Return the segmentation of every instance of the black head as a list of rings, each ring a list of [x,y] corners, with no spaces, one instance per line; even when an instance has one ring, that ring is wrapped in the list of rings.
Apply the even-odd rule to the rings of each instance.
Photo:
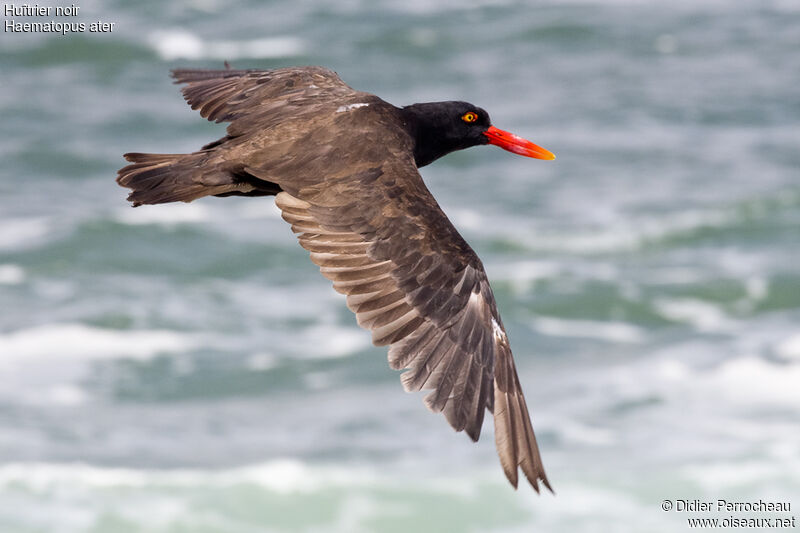
[[[451,152],[482,144],[487,144],[489,140],[484,134],[491,125],[488,113],[484,110],[466,102],[449,101],[414,104],[403,108],[402,113],[406,121],[407,129],[415,141],[414,155],[418,167],[422,167]]]
[[[493,127],[488,112],[467,102],[457,101],[441,102],[423,103],[410,105],[401,109],[404,126],[414,140],[414,154],[417,167],[422,167],[451,152],[483,144],[495,144],[507,150],[523,155],[545,159],[555,159],[551,153],[517,136]]]

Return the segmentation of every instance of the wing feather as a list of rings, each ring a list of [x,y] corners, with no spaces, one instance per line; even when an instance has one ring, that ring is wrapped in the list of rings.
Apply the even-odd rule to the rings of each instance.
[[[283,113],[287,108],[302,105],[311,100],[319,101],[340,98],[357,93],[342,81],[335,72],[323,67],[291,67],[282,69],[264,70],[255,69],[243,70],[226,69],[222,70],[179,69],[171,71],[175,82],[186,85],[182,90],[184,97],[192,108],[198,110],[203,117],[216,122],[234,122],[248,116],[259,116],[270,112]]]
[[[321,207],[281,191],[275,199],[284,219],[290,223],[300,242],[337,291],[347,295],[347,304],[356,315],[358,325],[372,330],[374,345],[389,345],[389,365],[395,369],[407,369],[400,377],[406,391],[430,390],[423,401],[433,412],[442,412],[454,430],[465,431],[471,439],[478,440],[486,410],[494,410],[496,444],[502,467],[510,482],[517,487],[519,468],[537,491],[539,479],[549,488],[504,332],[500,326],[490,288],[479,262],[455,265],[447,262],[447,257],[431,251],[382,254],[376,252],[381,231],[344,231],[343,216],[331,227],[327,222],[336,215],[336,209]],[[369,216],[357,215],[361,224]],[[349,206],[341,206],[341,212],[347,212]]]

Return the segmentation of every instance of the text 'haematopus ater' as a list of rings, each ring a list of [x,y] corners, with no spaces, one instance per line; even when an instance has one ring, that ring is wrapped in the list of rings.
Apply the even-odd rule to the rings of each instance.
[[[423,400],[432,411],[442,411],[452,427],[478,441],[486,408],[494,415],[496,444],[503,470],[514,487],[518,484],[518,467],[538,492],[538,481],[549,487],[505,331],[481,261],[449,221],[421,179],[418,169],[453,151],[484,144],[493,144],[515,153],[542,159],[555,159],[552,153],[526,140],[492,126],[487,112],[469,103],[454,101],[416,104],[398,108],[369,93],[354,91],[332,71],[318,66],[268,70],[173,70],[176,83],[185,83],[182,93],[189,104],[208,120],[230,122],[226,136],[191,154],[124,154],[130,164],[119,171],[117,183],[132,190],[128,198],[135,205],[194,200],[206,196],[276,196],[276,204],[306,250],[337,291],[347,295],[347,306],[356,314],[358,325],[371,330],[374,345],[389,345],[388,359],[392,369],[407,369],[400,378],[406,391],[432,390]]]

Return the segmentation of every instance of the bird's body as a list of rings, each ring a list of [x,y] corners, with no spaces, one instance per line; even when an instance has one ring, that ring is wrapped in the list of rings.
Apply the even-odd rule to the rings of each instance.
[[[132,163],[119,171],[118,183],[133,190],[128,198],[136,205],[192,200],[209,195],[276,196],[276,204],[304,247],[337,291],[347,295],[347,303],[361,326],[371,330],[375,345],[389,345],[389,362],[393,369],[409,369],[401,375],[405,390],[432,389],[424,400],[430,409],[443,412],[452,426],[477,441],[486,408],[494,414],[497,449],[506,476],[516,488],[519,467],[537,491],[539,481],[549,488],[507,339],[481,261],[448,220],[421,179],[417,169],[454,150],[489,142],[532,157],[553,158],[549,152],[492,126],[485,111],[462,101],[421,104],[398,108],[373,95],[351,89],[333,72],[320,66],[270,70],[177,70],[173,73],[190,105],[209,120],[230,122],[226,136],[191,154],[125,154]]]

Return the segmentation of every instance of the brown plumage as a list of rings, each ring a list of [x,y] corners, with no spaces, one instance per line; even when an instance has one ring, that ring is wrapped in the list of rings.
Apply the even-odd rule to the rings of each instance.
[[[421,103],[399,109],[373,95],[351,89],[333,72],[320,66],[271,70],[173,70],[187,102],[209,120],[229,122],[226,136],[191,154],[125,154],[130,164],[119,171],[118,183],[132,190],[128,198],[135,205],[193,200],[208,195],[276,196],[276,204],[313,261],[346,299],[360,326],[372,331],[374,345],[388,345],[390,367],[407,370],[400,376],[407,391],[430,390],[424,401],[431,410],[443,412],[451,426],[478,441],[486,409],[494,414],[497,449],[504,472],[516,488],[519,468],[537,491],[539,481],[549,487],[504,328],[481,261],[448,220],[421,179],[418,168],[453,150],[489,143],[532,157],[553,158],[547,151],[491,126],[487,112],[464,102]]]

